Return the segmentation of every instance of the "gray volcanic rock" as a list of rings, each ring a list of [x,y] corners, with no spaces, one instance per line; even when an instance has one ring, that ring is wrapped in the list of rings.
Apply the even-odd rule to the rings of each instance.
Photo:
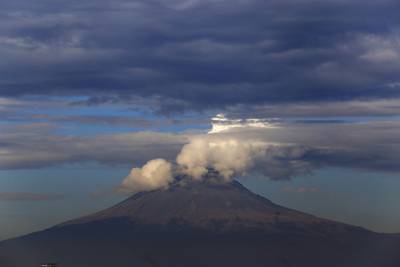
[[[58,227],[64,227],[70,225],[97,222],[113,219],[122,219],[133,224],[159,226],[165,229],[172,225],[201,230],[229,232],[254,230],[264,232],[287,232],[289,227],[298,231],[320,232],[326,231],[323,233],[351,230],[363,231],[363,229],[318,218],[314,216],[286,208],[275,204],[267,199],[253,193],[236,181],[222,183],[214,180],[198,182],[185,180],[174,184],[166,189],[138,193],[124,201],[110,208],[88,216],[67,222]]]
[[[228,183],[218,183],[216,179],[211,179],[201,182],[190,182],[186,179],[182,179],[166,189],[139,193],[112,207],[103,211],[58,225],[47,230],[0,243],[0,266],[11,267],[38,266],[40,262],[55,261],[62,267],[149,266],[169,266],[173,267],[186,266],[264,266],[285,267],[289,266],[366,267],[400,267],[400,236],[377,234],[361,228],[327,220],[279,206],[264,198],[251,192],[235,181]]]

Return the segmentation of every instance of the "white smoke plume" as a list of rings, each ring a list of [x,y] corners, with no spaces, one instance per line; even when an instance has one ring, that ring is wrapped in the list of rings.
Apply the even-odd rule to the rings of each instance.
[[[122,188],[126,191],[132,192],[147,191],[162,188],[166,188],[173,181],[176,175],[185,175],[195,180],[202,180],[209,171],[211,169],[219,173],[221,180],[229,181],[234,177],[243,175],[254,167],[256,162],[265,157],[267,147],[266,143],[255,141],[243,141],[233,138],[225,139],[211,137],[207,135],[203,135],[192,139],[188,144],[184,145],[177,157],[175,165],[163,159],[155,159],[148,162],[141,168],[133,168],[129,174],[122,183]]]
[[[163,159],[154,159],[149,161],[141,168],[133,168],[128,176],[123,180],[122,185],[122,189],[131,192],[148,191],[167,187],[173,180],[172,164],[167,161]]]
[[[250,174],[262,175],[271,179],[287,179],[294,175],[301,173],[308,172],[311,168],[308,163],[301,159],[308,153],[307,147],[296,147],[279,144],[270,143],[263,139],[251,138],[241,135],[235,135],[235,132],[227,131],[226,126],[222,132],[217,132],[196,136],[191,138],[189,143],[183,146],[174,163],[170,163],[163,159],[152,160],[147,163],[141,168],[133,168],[129,176],[123,181],[122,187],[135,192],[164,188],[174,181],[175,177],[179,175],[184,175],[198,181],[203,180],[211,170],[218,173],[221,181],[226,182],[231,181],[233,178]],[[257,127],[250,125],[251,128],[260,128],[257,123]],[[235,129],[242,129],[245,127],[235,127]]]
[[[194,179],[199,180],[211,169],[216,171],[226,180],[230,180],[233,176],[240,175],[244,175],[248,170],[252,168],[256,160],[264,155],[266,147],[266,143],[251,141],[243,141],[235,139],[229,139],[225,140],[217,139],[211,139],[206,136],[204,137],[199,137],[194,139],[188,144],[183,147],[180,153],[177,157],[177,163],[179,167],[179,171],[190,176]]]

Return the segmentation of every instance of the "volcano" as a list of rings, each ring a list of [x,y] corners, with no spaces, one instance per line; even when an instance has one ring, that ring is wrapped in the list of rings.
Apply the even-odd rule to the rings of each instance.
[[[206,181],[198,182],[181,179],[166,189],[138,193],[118,204],[100,212],[60,224],[46,230],[0,243],[0,266],[9,267],[38,266],[42,262],[58,262],[60,267],[153,266],[183,267],[192,266],[235,266],[312,267],[396,267],[400,266],[400,236],[375,233],[362,228],[328,220],[280,206],[262,197],[251,192],[237,182],[221,183],[211,179]]]

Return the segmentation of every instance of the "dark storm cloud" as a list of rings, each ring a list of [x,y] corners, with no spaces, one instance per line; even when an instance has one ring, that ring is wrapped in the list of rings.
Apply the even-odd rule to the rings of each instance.
[[[151,119],[153,120],[138,118],[134,118],[127,116],[105,115],[61,115],[31,114],[5,110],[0,112],[0,119],[4,122],[16,122],[25,123],[28,121],[38,123],[53,123],[57,125],[68,123],[89,126],[94,126],[98,125],[103,126],[120,126],[136,128],[156,128],[172,126],[208,125],[208,119]]]
[[[148,101],[148,105],[162,113],[191,109],[200,110],[243,104],[270,104],[286,102],[335,101],[362,99],[394,98],[399,96],[400,51],[399,46],[400,19],[398,15],[399,1],[349,1],[335,0],[320,2],[306,0],[300,1],[223,0],[183,1],[101,1],[37,1],[18,0],[1,3],[0,34],[0,51],[1,61],[0,95],[14,97],[25,95],[77,95],[89,97],[88,104],[97,104],[106,101],[129,101],[136,98],[157,98],[163,101]]]

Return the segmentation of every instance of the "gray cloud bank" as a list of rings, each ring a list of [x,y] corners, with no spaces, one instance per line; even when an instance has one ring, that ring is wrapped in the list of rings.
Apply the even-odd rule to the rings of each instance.
[[[123,134],[107,134],[84,137],[60,135],[48,124],[38,124],[19,126],[1,126],[0,145],[0,169],[38,168],[66,164],[83,164],[92,162],[109,165],[135,166],[131,174],[132,180],[125,182],[128,187],[147,189],[159,184],[166,186],[171,181],[169,173],[176,172],[189,175],[198,180],[210,169],[216,170],[227,180],[237,176],[248,175],[256,175],[272,179],[289,179],[298,175],[310,173],[316,168],[327,167],[342,167],[385,172],[399,172],[400,148],[400,121],[375,121],[360,123],[315,123],[311,124],[275,122],[273,126],[265,128],[249,127],[234,128],[213,134],[140,132]],[[142,168],[138,167],[153,159],[159,159],[148,163]]]
[[[187,139],[185,134],[178,134],[147,132],[137,132],[130,134],[100,135],[93,137],[71,136],[56,134],[53,126],[45,123],[38,123],[11,127],[5,126],[0,129],[2,133],[0,136],[0,169],[38,168],[56,165],[88,163],[93,162],[110,165],[129,165],[133,163],[141,164],[150,159],[156,157],[171,158],[178,152]]]
[[[82,95],[89,99],[79,104],[91,104],[146,101],[146,105],[164,114],[188,109],[201,110],[242,105],[260,105],[282,103],[351,101],[399,98],[400,93],[399,2],[392,0],[377,1],[335,0],[317,2],[309,0],[295,1],[232,0],[210,1],[164,0],[114,1],[93,0],[85,1],[40,1],[17,0],[0,4],[0,73],[0,96],[17,97],[29,95],[60,96]]]

